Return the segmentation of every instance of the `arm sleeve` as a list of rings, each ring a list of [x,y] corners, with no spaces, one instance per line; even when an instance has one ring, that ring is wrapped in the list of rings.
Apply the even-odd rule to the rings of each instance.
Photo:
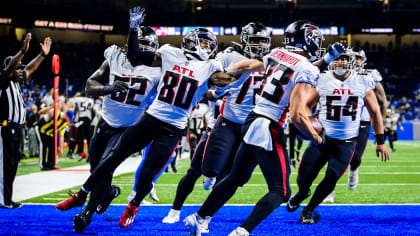
[[[295,81],[296,85],[298,83],[306,83],[310,84],[314,87],[316,87],[318,82],[319,76],[319,69],[318,71],[314,69],[304,69],[306,70],[296,72]]]
[[[131,29],[131,27],[129,31],[128,42],[128,46],[127,57],[133,66],[142,65],[150,66],[154,60],[155,54],[154,52],[140,50],[138,39],[138,34],[136,29]]]

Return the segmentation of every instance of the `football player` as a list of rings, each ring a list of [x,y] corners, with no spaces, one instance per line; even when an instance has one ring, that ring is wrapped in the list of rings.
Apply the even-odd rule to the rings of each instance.
[[[365,105],[371,117],[374,130],[378,141],[376,148],[377,156],[381,155],[381,161],[389,161],[389,153],[384,143],[383,125],[380,110],[373,91],[375,84],[369,75],[364,75],[351,70],[350,59],[352,55],[349,49],[343,54],[331,63],[331,70],[321,74],[317,87],[312,89],[307,104],[309,109],[313,107],[319,100],[320,106],[319,120],[323,127],[325,132],[325,137],[324,142],[320,143],[311,142],[305,151],[302,158],[298,172],[297,182],[299,189],[289,200],[287,204],[287,210],[290,212],[296,211],[303,200],[311,195],[310,187],[317,176],[322,167],[328,163],[325,176],[321,182],[317,187],[308,205],[303,208],[299,219],[302,224],[312,224],[316,223],[316,217],[313,217],[313,211],[334,189],[338,180],[345,172],[351,160],[356,146],[356,142],[359,132],[361,108]]]
[[[201,155],[202,162],[201,167],[204,178],[203,186],[205,190],[211,189],[216,181],[217,176],[219,181],[228,173],[233,162],[234,157],[241,141],[241,128],[247,116],[255,106],[254,96],[258,93],[263,77],[263,72],[244,73],[237,81],[223,88],[218,88],[216,93],[220,94],[224,94],[226,89],[229,90],[224,97],[220,112],[221,116],[217,120],[205,144],[204,151],[204,155]],[[234,44],[234,47],[230,47],[216,56],[216,60],[221,61],[224,68],[228,68],[239,62],[252,58],[255,59],[260,59],[269,52],[271,39],[269,30],[262,23],[256,22],[251,22],[242,28],[240,39],[241,44]],[[173,216],[176,212],[175,220],[170,221],[172,223],[179,221],[179,215],[182,204],[176,204],[177,208],[172,208],[168,216],[164,221],[169,222],[169,216]],[[206,232],[207,231],[207,221],[203,228]],[[178,193],[186,197],[186,194]],[[207,216],[206,221],[211,219]]]
[[[357,140],[356,148],[352,159],[350,164],[350,168],[348,176],[348,188],[353,191],[358,185],[359,182],[358,169],[361,163],[363,154],[365,150],[366,146],[368,142],[371,125],[370,116],[364,105],[362,109],[359,133]],[[353,55],[352,61],[353,69],[357,72],[363,74],[368,74],[374,80],[375,84],[374,92],[376,96],[381,111],[382,117],[386,117],[387,105],[387,101],[385,92],[383,87],[381,83],[382,79],[380,73],[376,69],[370,70],[364,68],[367,58],[364,50],[358,47],[354,47],[352,50]]]
[[[133,125],[143,114],[149,99],[156,91],[157,85],[160,79],[161,73],[160,68],[141,65],[133,66],[127,58],[126,51],[116,45],[112,45],[104,51],[105,60],[97,71],[92,74],[87,81],[86,88],[87,95],[96,96],[104,96],[102,116],[97,125],[89,149],[91,172],[109,155],[113,147],[120,138],[122,134],[128,127]],[[120,188],[117,186],[111,186],[112,177],[112,173],[101,177],[92,189],[91,199],[83,212],[75,216],[73,220],[74,224],[74,229],[77,233],[83,231],[90,223],[94,212],[101,214],[106,211],[112,200],[120,194]],[[136,37],[142,50],[153,53],[158,49],[158,40],[157,36],[151,27],[142,26],[136,29]],[[86,192],[83,197],[80,193],[76,193],[71,198],[56,205],[56,208],[60,210],[68,210],[74,207],[83,205],[86,200]]]
[[[86,139],[88,146],[90,143],[91,136],[90,133],[90,124],[93,118],[93,106],[94,104],[93,99],[85,97],[81,93],[77,93],[75,97],[71,99],[74,106],[74,113],[75,119],[74,126],[76,129],[76,133],[74,146],[76,143],[78,147],[77,153],[79,156],[78,162],[87,157],[86,153],[84,151],[84,140]],[[67,156],[72,156],[75,147],[69,149]]]
[[[265,66],[265,78],[264,84],[257,98],[255,107],[247,117],[242,128],[242,138],[240,146],[235,156],[233,166],[229,174],[217,184],[197,213],[190,215],[185,219],[186,225],[193,235],[200,235],[204,217],[213,216],[233,195],[239,186],[244,185],[250,178],[255,167],[259,165],[268,185],[269,192],[258,201],[252,212],[242,224],[229,235],[247,235],[282,203],[287,201],[291,193],[289,182],[290,168],[285,145],[285,139],[282,126],[286,123],[287,114],[290,107],[291,117],[294,124],[305,136],[310,137],[316,143],[321,143],[322,139],[313,128],[305,110],[306,99],[311,88],[316,85],[319,74],[319,69],[310,63],[309,59],[314,59],[318,54],[323,38],[319,27],[308,21],[297,21],[292,23],[287,27],[285,35],[286,48],[275,48],[267,55],[263,57],[263,63],[256,60],[246,61],[234,66],[238,68],[259,69]],[[323,68],[343,51],[342,44],[336,43],[330,47],[324,58],[317,63],[319,67]]]
[[[215,183],[218,176],[224,172],[228,172],[233,162],[233,159],[238,149],[241,142],[241,128],[244,123],[246,118],[255,106],[255,96],[259,92],[264,73],[260,71],[244,74],[234,83],[228,86],[229,91],[223,100],[221,108],[221,115],[218,119],[212,132],[209,136],[204,152],[202,168],[204,179],[203,188],[207,190],[211,189]],[[242,28],[241,34],[240,38],[241,42],[240,46],[236,45],[217,55],[216,59],[222,62],[226,69],[237,63],[251,58],[260,60],[270,51],[271,39],[269,30],[262,23],[256,22],[251,22]]]
[[[223,94],[217,94],[215,90],[216,89],[212,89],[206,93],[205,96],[208,100],[209,106],[209,112],[206,120],[208,121],[206,131],[202,135],[193,154],[192,160],[189,168],[187,172],[183,178],[179,181],[177,189],[175,198],[171,209],[166,217],[161,222],[170,224],[175,223],[180,221],[180,212],[183,205],[186,199],[193,190],[196,181],[202,174],[202,159],[205,147],[208,137],[212,130],[220,113],[221,99],[219,99],[225,95]],[[212,218],[206,218],[202,230],[204,232],[209,232],[208,224]]]
[[[138,190],[134,199],[130,201],[119,222],[120,226],[125,228],[131,225],[142,201],[152,188],[152,181],[157,173],[164,167],[177,145],[181,136],[185,135],[186,129],[186,123],[193,107],[210,87],[217,86],[226,86],[237,78],[223,71],[222,64],[214,60],[209,59],[217,50],[217,40],[213,33],[204,28],[198,28],[191,31],[183,38],[182,49],[168,45],[164,45],[155,52],[143,50],[144,45],[138,45],[138,27],[144,18],[144,9],[134,8],[130,13],[130,25],[127,56],[132,65],[149,65],[161,67],[162,75],[157,88],[158,95],[149,108],[134,125],[126,129],[111,150],[95,168],[73,200],[70,199],[68,205],[86,198],[87,194],[106,178],[112,178],[113,171],[131,154],[137,152],[153,141],[146,160],[141,170],[136,189]],[[77,229],[83,230],[88,224],[91,216],[89,211],[83,211],[74,222]],[[142,91],[130,95],[135,97]]]

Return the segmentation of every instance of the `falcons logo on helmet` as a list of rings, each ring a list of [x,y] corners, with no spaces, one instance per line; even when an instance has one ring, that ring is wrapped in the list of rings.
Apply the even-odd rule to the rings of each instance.
[[[305,30],[304,32],[305,38],[305,42],[309,45],[314,38],[319,37],[317,38],[321,37],[321,33],[318,27],[310,24],[306,24],[302,26]]]

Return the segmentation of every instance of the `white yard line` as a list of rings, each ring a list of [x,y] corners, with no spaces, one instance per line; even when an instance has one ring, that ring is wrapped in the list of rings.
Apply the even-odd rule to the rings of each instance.
[[[89,171],[81,171],[79,170],[90,169],[88,163],[87,165],[65,168],[64,171],[57,170],[51,171],[33,173],[16,177],[13,189],[14,189],[13,198],[14,201],[20,201],[66,189],[83,184],[83,183],[88,177],[90,173]],[[115,170],[114,176],[136,171],[141,159],[139,158],[128,158]]]
[[[420,186],[420,183],[373,183],[371,184],[359,184],[359,186]],[[131,183],[124,183],[117,181],[113,181],[113,184],[115,184],[119,186],[133,186],[133,184]],[[179,185],[177,184],[155,184],[155,186],[161,186],[176,187]],[[267,186],[267,184],[246,184],[243,186],[247,187],[248,186],[252,187],[253,186],[257,187],[262,186]],[[347,186],[347,184],[335,184],[338,186]],[[196,184],[193,186],[202,186],[202,184]],[[289,184],[292,186],[297,186],[297,184]],[[317,186],[319,184],[313,184],[313,186]]]

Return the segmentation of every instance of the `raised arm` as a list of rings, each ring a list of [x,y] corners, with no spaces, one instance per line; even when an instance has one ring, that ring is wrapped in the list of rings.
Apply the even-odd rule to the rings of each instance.
[[[319,143],[321,143],[322,139],[314,129],[309,119],[310,112],[308,110],[308,105],[315,103],[314,101],[318,99],[318,95],[316,89],[313,89],[311,84],[305,83],[297,83],[293,89],[290,98],[290,107],[291,109],[290,114],[290,118],[294,127],[300,131],[304,136],[308,137],[312,137],[312,141]]]
[[[340,56],[345,50],[345,49],[344,45],[338,42],[328,46],[327,51],[327,53],[319,60],[312,63],[314,65],[318,67],[321,72],[323,72],[332,61]]]
[[[6,66],[4,69],[4,72],[3,72],[9,79],[12,78],[14,72],[19,64],[23,58],[25,53],[27,52],[29,48],[29,44],[32,37],[31,33],[28,33],[25,37],[24,41],[23,41],[21,50],[14,56]]]
[[[129,10],[130,16],[130,26],[127,45],[128,47],[127,53],[127,57],[132,65],[135,66],[140,65],[155,66],[157,67],[161,65],[161,58],[159,53],[154,53],[149,51],[145,51],[141,50],[139,46],[138,35],[138,28],[143,21],[145,16],[145,8],[135,7]]]
[[[40,65],[47,55],[49,54],[52,42],[51,38],[49,37],[48,37],[44,39],[44,43],[40,43],[41,49],[41,50],[40,54],[31,61],[25,68],[26,76],[29,77],[33,72],[37,70]]]
[[[385,162],[389,160],[389,152],[387,149],[386,145],[384,143],[384,129],[383,122],[381,114],[377,100],[373,90],[369,90],[366,94],[365,99],[364,98],[365,105],[371,117],[372,126],[375,133],[375,136],[377,141],[376,152],[378,158],[379,156],[379,152],[381,155],[381,160]]]
[[[88,78],[85,89],[86,95],[93,96],[99,96],[106,95],[110,94],[114,92],[120,92],[122,93],[127,91],[128,90],[128,86],[125,82],[117,80],[116,79],[112,85],[107,85],[107,84],[109,77],[110,69],[109,64],[107,60],[105,60],[102,64],[99,69],[98,69]]]

